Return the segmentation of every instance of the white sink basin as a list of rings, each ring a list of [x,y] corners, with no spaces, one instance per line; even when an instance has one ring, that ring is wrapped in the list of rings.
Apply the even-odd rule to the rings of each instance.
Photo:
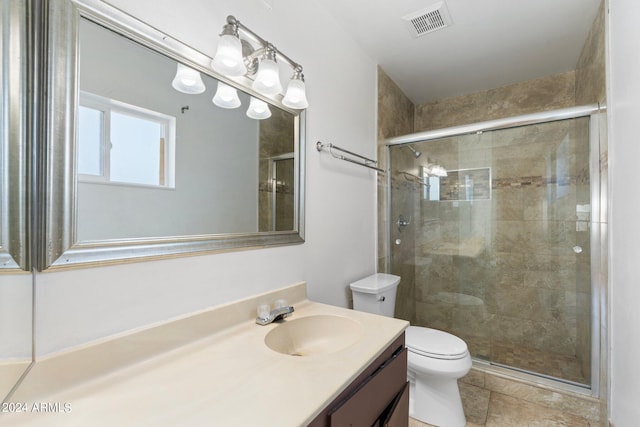
[[[270,349],[283,354],[295,356],[312,356],[336,352],[350,346],[359,340],[362,336],[363,329],[360,323],[350,318],[332,315],[315,315],[301,318],[288,319],[269,332],[265,338],[265,343]]]

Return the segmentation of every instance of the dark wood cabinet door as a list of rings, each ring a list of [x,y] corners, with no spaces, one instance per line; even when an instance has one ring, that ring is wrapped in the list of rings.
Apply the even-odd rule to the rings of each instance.
[[[407,362],[406,347],[371,377],[352,395],[330,415],[330,426],[351,427],[370,427],[379,420],[380,416],[403,388],[406,382]]]
[[[409,382],[406,382],[405,386],[397,396],[388,415],[383,423],[383,427],[408,427],[409,421]]]
[[[383,392],[392,392],[387,402],[388,406],[394,399],[406,381],[406,352],[402,353],[405,345],[405,335],[403,332],[396,340],[383,351],[378,358],[365,368],[365,370],[342,392],[309,423],[308,427],[331,427],[331,414],[334,413],[375,376],[381,372],[388,364],[399,356],[402,367],[396,370],[397,380],[397,390],[389,389]],[[371,410],[371,405],[364,405],[363,408],[369,415],[364,415],[367,419],[371,418],[370,415],[376,415]],[[380,412],[375,420],[375,426],[381,426]],[[389,411],[388,407],[384,409],[385,416]],[[348,427],[349,424],[339,426],[342,427]],[[370,423],[367,427],[371,427]]]

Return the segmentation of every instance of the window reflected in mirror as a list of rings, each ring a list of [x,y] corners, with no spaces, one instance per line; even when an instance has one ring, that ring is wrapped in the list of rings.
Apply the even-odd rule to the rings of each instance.
[[[82,92],[80,98],[77,140],[78,152],[77,163],[79,180],[107,183],[116,183],[150,185],[158,187],[173,187],[175,159],[175,128],[176,118],[157,112],[118,102],[114,100]]]
[[[296,116],[273,105],[259,106],[250,95],[224,85],[225,93],[217,93],[218,81],[210,76],[196,71],[110,30],[83,18],[80,25],[79,84],[79,107],[76,114],[76,179],[77,183],[76,216],[76,241],[80,243],[109,240],[296,230],[296,225]]]

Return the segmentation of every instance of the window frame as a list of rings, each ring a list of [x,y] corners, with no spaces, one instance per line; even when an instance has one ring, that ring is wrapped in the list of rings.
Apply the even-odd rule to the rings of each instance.
[[[102,112],[100,136],[100,171],[100,175],[77,173],[77,178],[79,182],[138,187],[147,187],[159,189],[175,189],[175,153],[176,131],[176,118],[156,111],[133,105],[84,91],[80,91],[79,100],[79,106]],[[122,181],[111,181],[111,117],[112,113],[122,114],[160,124],[162,136],[164,140],[164,184],[150,184]],[[79,146],[76,156],[79,158]],[[79,135],[78,128],[75,135]],[[79,120],[77,126],[80,126]]]

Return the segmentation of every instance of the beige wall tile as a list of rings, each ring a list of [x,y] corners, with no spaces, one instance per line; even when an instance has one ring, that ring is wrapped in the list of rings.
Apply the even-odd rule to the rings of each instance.
[[[603,1],[584,46],[576,67],[576,102],[579,104],[585,104],[597,102],[604,103],[606,98],[605,77],[605,6]]]
[[[416,106],[415,131],[419,131],[435,129],[536,112],[572,106],[575,102],[575,71],[568,72],[530,81],[526,81],[503,87],[457,97],[444,99]]]
[[[414,105],[395,83],[388,76],[381,67],[378,67],[378,139],[380,144],[386,138],[408,134],[414,132]]]

